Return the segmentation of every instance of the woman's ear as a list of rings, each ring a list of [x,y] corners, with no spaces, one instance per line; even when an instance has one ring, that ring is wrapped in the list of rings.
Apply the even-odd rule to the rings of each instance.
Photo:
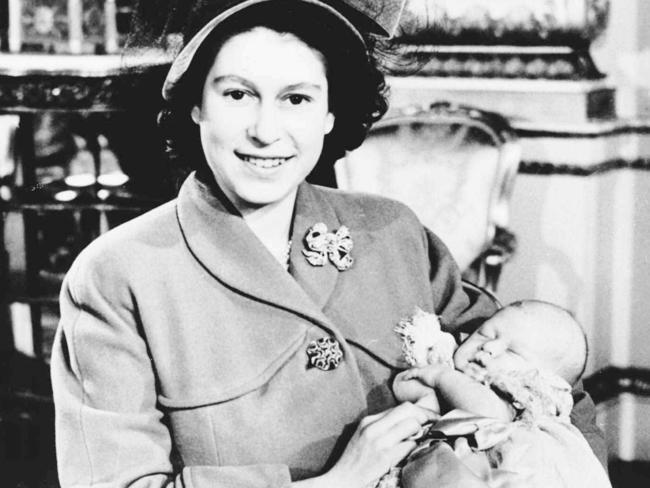
[[[200,108],[196,105],[194,105],[191,110],[191,117],[194,123],[198,125],[200,121],[201,117],[201,112]]]
[[[333,113],[329,112],[326,116],[325,127],[325,135],[329,134],[333,129],[335,121],[335,117]]]

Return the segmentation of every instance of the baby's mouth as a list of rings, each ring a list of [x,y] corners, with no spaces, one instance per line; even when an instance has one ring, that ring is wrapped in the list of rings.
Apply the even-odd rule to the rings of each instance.
[[[480,382],[484,382],[487,372],[486,368],[481,364],[474,360],[470,360],[467,364],[463,370],[463,372],[475,380]]]
[[[277,156],[265,157],[246,154],[236,152],[235,154],[242,160],[256,167],[266,169],[270,169],[278,167],[284,164],[294,157],[293,156],[285,157]]]
[[[481,366],[485,367],[490,360],[493,359],[493,355],[491,352],[484,350],[481,349],[476,352],[472,360],[472,362],[473,362]]]

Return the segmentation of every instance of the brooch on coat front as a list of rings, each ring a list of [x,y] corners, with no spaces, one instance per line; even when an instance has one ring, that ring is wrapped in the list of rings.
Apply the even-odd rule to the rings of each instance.
[[[328,232],[326,225],[323,223],[317,223],[309,229],[304,239],[306,249],[302,251],[308,262],[314,266],[322,266],[326,263],[327,259],[340,271],[344,271],[350,268],[353,263],[353,259],[350,253],[353,247],[353,242],[351,238],[349,230],[346,226],[342,226],[335,232]]]
[[[334,337],[324,337],[317,340],[310,341],[306,351],[309,359],[309,366],[314,367],[323,371],[329,371],[337,368],[340,364],[343,358],[343,353],[339,343]]]

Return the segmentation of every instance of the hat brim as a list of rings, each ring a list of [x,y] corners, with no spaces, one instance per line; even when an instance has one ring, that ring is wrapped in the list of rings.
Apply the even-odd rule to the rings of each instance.
[[[234,15],[252,6],[272,1],[273,0],[245,0],[226,9],[213,18],[195,34],[174,59],[162,87],[162,95],[165,100],[169,100],[173,90],[190,66],[198,50],[209,35],[213,32],[216,27]],[[341,13],[333,7],[319,0],[300,0],[300,2],[320,7],[341,21],[358,40],[361,44],[365,46],[364,38],[358,29]],[[379,24],[368,18],[370,31],[387,38],[390,34]]]

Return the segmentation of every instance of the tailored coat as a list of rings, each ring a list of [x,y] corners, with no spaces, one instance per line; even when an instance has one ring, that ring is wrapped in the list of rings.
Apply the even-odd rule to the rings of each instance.
[[[66,276],[60,298],[61,318],[51,361],[56,415],[56,439],[59,476],[63,487],[179,487],[276,488],[322,473],[335,462],[361,418],[396,405],[389,386],[396,372],[406,367],[394,325],[418,308],[439,314],[446,331],[471,330],[494,311],[494,303],[481,295],[472,299],[463,291],[458,270],[445,247],[404,205],[379,197],[355,195],[302,183],[298,190],[292,229],[292,243],[288,272],[277,262],[218,191],[192,174],[182,186],[178,198],[103,235],[81,253]],[[340,272],[328,261],[322,266],[311,266],[303,254],[303,239],[309,228],[322,221],[330,232],[347,225],[354,244],[352,268]],[[327,372],[308,365],[307,347],[313,340],[336,338],[344,356],[339,366]],[[593,406],[587,396],[576,407],[576,424],[598,449],[603,444],[593,421]]]

